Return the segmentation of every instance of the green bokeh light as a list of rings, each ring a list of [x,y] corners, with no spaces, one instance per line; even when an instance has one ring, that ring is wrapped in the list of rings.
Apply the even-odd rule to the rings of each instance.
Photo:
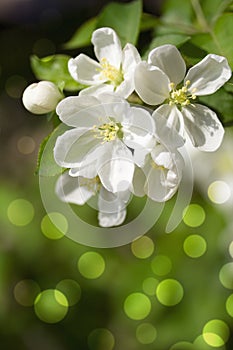
[[[105,262],[103,258],[99,253],[95,252],[86,252],[79,258],[78,263],[78,268],[81,274],[86,278],[91,279],[95,279],[101,276],[103,273],[105,269]]]
[[[154,243],[151,238],[150,238],[146,236],[143,236],[132,242],[131,247],[132,252],[137,258],[144,259],[149,257],[153,254],[154,250]]]
[[[58,290],[54,289],[49,289],[41,292],[37,297],[34,303],[34,309],[36,314],[39,319],[47,323],[56,323],[60,321],[66,316],[68,309],[68,301],[64,294]]]
[[[203,335],[200,335],[194,340],[193,345],[193,350],[212,350],[217,347],[215,346],[216,347],[209,345],[211,344],[206,343],[205,339],[204,339]],[[225,345],[221,345],[223,346],[218,346],[217,349],[220,350],[226,350]]]
[[[226,182],[222,181],[215,181],[211,183],[208,188],[208,195],[210,199],[213,203],[220,204],[227,202],[231,195],[231,190],[229,186]]]
[[[171,271],[172,267],[172,263],[170,259],[167,256],[163,255],[158,255],[152,260],[151,265],[152,270],[156,275],[161,276],[163,276],[167,274]]]
[[[157,331],[155,327],[150,323],[143,323],[139,325],[136,330],[136,337],[138,341],[142,344],[150,344],[154,342],[157,336]]]
[[[57,284],[56,289],[60,290],[66,297],[70,306],[72,306],[76,304],[80,299],[81,295],[81,289],[79,284],[75,281],[71,279],[64,279]]]
[[[232,317],[233,317],[233,294],[232,294],[227,298],[226,305],[226,310],[228,314]]]
[[[187,341],[183,341],[179,342],[173,345],[169,350],[196,350],[192,343],[186,342]]]
[[[207,322],[203,329],[203,338],[208,345],[215,347],[219,347],[225,344],[229,338],[229,334],[230,334],[228,325],[223,321],[218,319],[215,319],[208,322]]]
[[[145,294],[137,292],[130,294],[126,299],[124,303],[124,310],[127,316],[132,319],[135,320],[141,320],[147,317],[149,314],[151,310],[151,304],[150,300]]]
[[[225,264],[221,269],[219,273],[219,277],[220,281],[224,287],[229,289],[233,289],[233,262],[232,262]]]
[[[198,235],[194,234],[196,235],[191,235],[186,238],[183,245],[183,248],[185,252],[189,257],[194,258],[198,258],[203,255],[206,251],[207,249],[207,245],[205,240],[202,236]]]
[[[40,291],[40,288],[38,284],[33,280],[29,279],[24,279],[26,280],[22,280],[17,283],[14,288],[14,296],[17,302],[22,305],[25,306],[32,306],[34,303],[36,297]]]
[[[107,329],[103,328],[99,328],[94,330],[89,334],[88,339],[88,345],[90,349],[91,350],[111,350],[113,349],[115,344],[115,340],[113,334]]]
[[[34,209],[32,204],[27,200],[19,198],[12,201],[8,207],[7,212],[8,218],[13,225],[18,226],[25,226],[29,224],[32,220],[34,216]]]
[[[47,214],[46,214],[43,218],[41,222],[41,229],[43,233],[47,238],[56,240],[61,238],[67,233],[68,229],[68,224],[67,220],[63,214],[56,212],[52,212]]]
[[[146,278],[143,282],[143,287],[142,285],[143,290],[146,294],[151,296],[155,295],[156,291],[156,288],[159,283],[160,282],[156,279],[152,277],[150,277]]]
[[[185,208],[183,212],[183,220],[185,224],[191,227],[196,227],[201,226],[205,219],[205,212],[203,208],[200,205],[196,204],[191,204]]]
[[[182,285],[177,280],[173,279],[166,279],[159,283],[159,284],[156,290],[156,294],[158,299],[160,303],[166,306],[173,306],[177,304],[182,300],[184,292],[183,289]]]

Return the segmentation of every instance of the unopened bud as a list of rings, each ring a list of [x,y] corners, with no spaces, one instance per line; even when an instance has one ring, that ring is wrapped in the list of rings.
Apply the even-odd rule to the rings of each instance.
[[[51,82],[47,81],[41,81],[38,83],[34,83],[28,86],[25,90],[23,94],[22,100],[24,105],[26,109],[32,113],[37,114],[44,114],[53,111],[56,107],[58,103],[63,97],[62,93],[61,93],[56,85]]]

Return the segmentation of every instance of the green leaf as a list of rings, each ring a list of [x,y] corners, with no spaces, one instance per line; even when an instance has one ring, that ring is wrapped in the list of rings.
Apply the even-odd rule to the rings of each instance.
[[[202,0],[201,2],[201,6],[206,19],[208,23],[212,26],[216,21],[219,18],[232,2],[232,0]]]
[[[38,80],[47,80],[52,82],[56,84],[59,88],[63,88],[68,91],[74,91],[82,89],[83,85],[80,84],[73,80],[68,70],[68,61],[70,58],[70,56],[64,55],[56,55],[48,56],[43,58],[39,58],[33,54],[30,59],[32,69],[35,75]]]
[[[227,92],[222,86],[222,88],[218,90],[218,91],[211,95],[205,96],[199,96],[199,101],[203,104],[209,107],[215,111],[223,123],[227,122],[233,119],[232,113],[233,107],[233,97],[231,92]]]
[[[158,18],[150,14],[146,13],[142,13],[140,25],[140,30],[141,32],[146,31],[153,29],[157,26],[159,22]]]
[[[147,50],[143,55],[143,59],[146,59],[150,51],[155,48],[162,45],[169,44],[174,45],[177,47],[178,47],[182,46],[185,42],[189,41],[190,37],[191,36],[188,36],[180,34],[168,34],[166,35],[161,35],[154,38],[151,42],[148,49]]]
[[[115,30],[119,37],[123,47],[127,43],[131,43],[135,45],[139,34],[140,23],[142,11],[142,4],[141,0],[136,0],[129,3],[119,3],[113,2],[106,5],[103,10],[100,14],[97,21],[97,28],[104,27],[110,27]]]
[[[69,129],[69,127],[64,124],[60,124],[57,128],[52,131],[42,142],[38,153],[37,166],[35,173],[40,175],[41,176],[54,176],[59,174],[62,172],[62,168],[55,162],[53,154],[53,150],[58,136],[59,136]]]
[[[73,35],[69,41],[63,45],[65,49],[75,49],[87,46],[91,44],[91,37],[94,30],[96,29],[97,19],[96,17],[90,19],[81,25]]]
[[[211,33],[198,34],[194,36],[191,41],[196,45],[207,51],[209,53],[214,53],[226,57],[232,69],[233,69],[233,47],[232,43],[233,31],[233,13],[226,13],[221,16],[217,21],[213,29],[213,32]]]

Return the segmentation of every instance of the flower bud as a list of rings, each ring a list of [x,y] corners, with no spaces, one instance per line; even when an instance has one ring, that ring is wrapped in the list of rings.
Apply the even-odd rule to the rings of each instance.
[[[32,113],[37,114],[44,114],[53,111],[56,107],[58,103],[63,97],[62,93],[61,93],[56,85],[51,82],[47,81],[41,81],[38,83],[34,83],[28,86],[25,90],[23,94],[22,99],[24,105],[26,109]]]

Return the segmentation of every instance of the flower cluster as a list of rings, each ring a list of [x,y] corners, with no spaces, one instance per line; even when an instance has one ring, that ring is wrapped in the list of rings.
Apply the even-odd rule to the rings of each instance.
[[[98,218],[100,226],[109,227],[122,224],[126,216],[126,207],[132,195],[142,196],[146,195],[154,201],[163,202],[171,198],[176,192],[181,181],[184,164],[179,148],[183,146],[188,136],[194,146],[203,151],[214,151],[220,146],[224,134],[224,130],[214,111],[198,103],[198,96],[212,94],[231,78],[231,71],[225,58],[211,53],[186,72],[186,65],[178,49],[172,45],[165,45],[155,48],[149,53],[147,62],[142,60],[136,48],[132,44],[128,44],[122,49],[120,41],[115,31],[110,28],[101,28],[93,31],[92,40],[97,61],[83,54],[71,59],[68,64],[69,71],[74,80],[86,86],[77,96],[68,96],[60,101],[61,95],[51,91],[51,110],[57,102],[56,112],[62,122],[71,128],[58,137],[54,149],[55,162],[67,170],[59,178],[56,185],[56,192],[62,201],[83,205],[94,195],[98,195]],[[140,106],[130,104],[132,94],[137,94],[141,100]],[[46,99],[50,100],[48,89]],[[31,108],[35,114],[38,108]],[[27,102],[26,107],[33,105]]]

